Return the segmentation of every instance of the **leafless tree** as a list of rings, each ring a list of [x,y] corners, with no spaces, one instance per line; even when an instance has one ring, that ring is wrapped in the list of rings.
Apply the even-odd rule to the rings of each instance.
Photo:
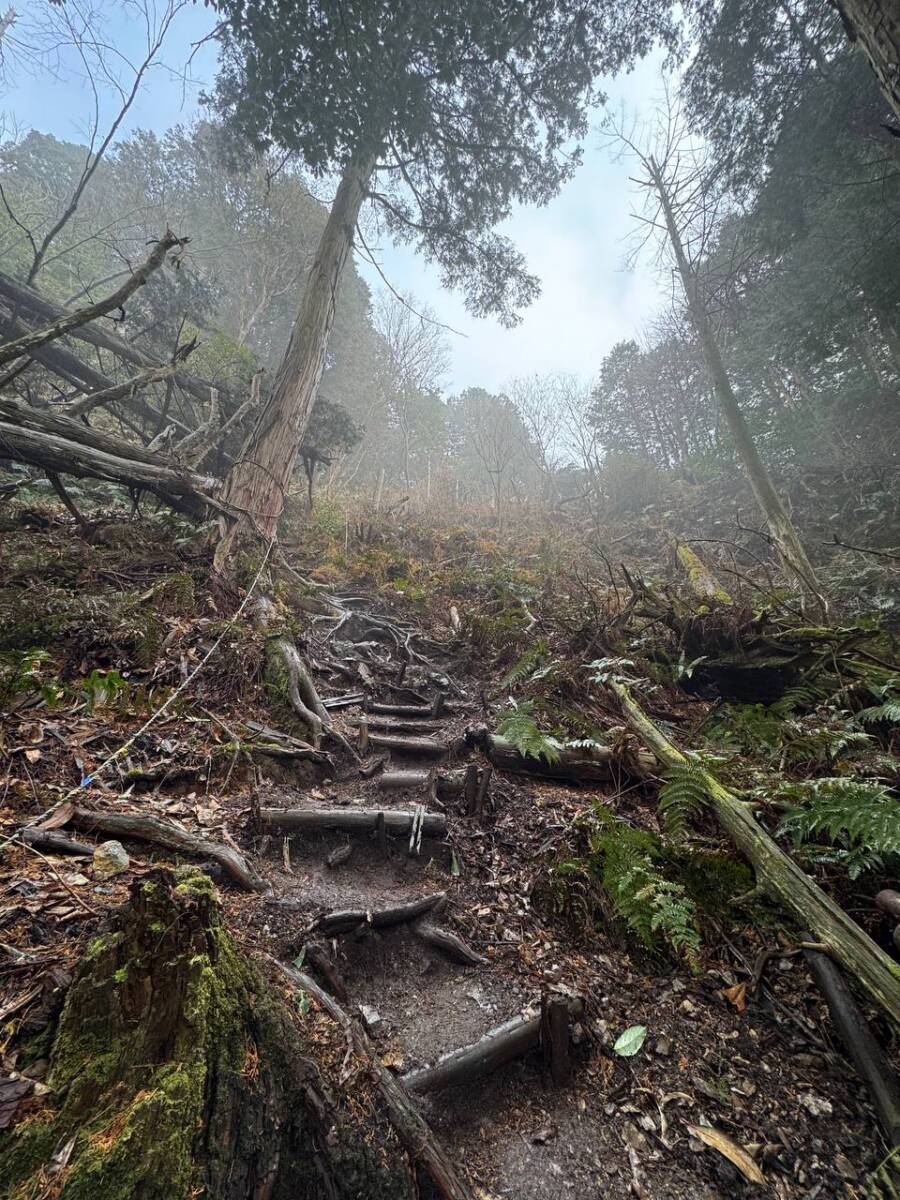
[[[129,19],[144,30],[143,47],[139,59],[132,61],[107,36],[104,25],[112,6],[93,8],[78,0],[62,4],[47,0],[39,0],[25,20],[3,18],[7,23],[3,40],[4,64],[11,59],[21,68],[55,77],[77,76],[86,82],[93,101],[84,163],[70,193],[60,199],[57,213],[45,231],[36,229],[28,215],[17,213],[1,184],[0,199],[8,217],[27,241],[33,256],[26,282],[33,283],[50,260],[49,249],[76,214],[84,194],[124,122],[151,68],[160,64],[161,49],[179,12],[187,6],[187,0],[166,0],[159,8],[150,0],[127,0],[123,5]],[[109,120],[104,118],[104,98],[109,96],[117,97],[117,107]],[[131,270],[126,262],[122,275]]]
[[[612,147],[636,161],[642,171],[637,181],[646,200],[638,217],[645,230],[638,249],[654,241],[661,257],[673,267],[673,279],[680,284],[714,391],[784,566],[798,581],[816,608],[827,610],[814,571],[794,525],[761,458],[725,366],[717,334],[718,319],[740,274],[740,246],[732,246],[731,259],[723,264],[712,252],[729,207],[719,181],[720,165],[711,161],[704,146],[692,137],[664,79],[664,100],[650,129],[638,132],[626,129],[624,121],[609,118],[606,125]]]
[[[443,328],[436,323],[429,308],[417,310],[411,295],[395,295],[383,290],[377,300],[374,313],[375,326],[382,338],[385,350],[381,382],[388,411],[403,439],[403,474],[406,487],[411,487],[410,467],[415,409],[423,394],[438,391],[449,369],[449,349]]]

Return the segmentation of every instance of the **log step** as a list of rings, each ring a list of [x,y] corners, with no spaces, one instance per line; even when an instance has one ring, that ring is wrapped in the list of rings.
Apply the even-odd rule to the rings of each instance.
[[[527,1053],[541,1044],[543,1020],[541,1006],[536,1005],[490,1031],[475,1043],[462,1047],[443,1056],[433,1065],[407,1072],[400,1078],[407,1090],[419,1093],[425,1093],[483,1076],[492,1072],[502,1065]],[[569,1017],[580,1018],[585,1005],[579,997],[565,997],[564,1002]],[[554,1048],[552,1044],[548,1048],[552,1054]]]
[[[261,808],[259,815],[260,825],[269,830],[312,832],[323,830],[338,830],[354,833],[374,831],[382,818],[386,831],[393,833],[410,833],[418,815],[412,811],[354,808],[335,808],[293,809]],[[443,814],[426,812],[421,818],[421,828],[424,835],[432,837],[443,837],[447,831],[447,821]]]
[[[377,733],[369,732],[367,740],[369,745],[407,754],[424,757],[440,757],[449,753],[450,748],[447,743],[428,737],[403,736],[385,733]]]
[[[366,708],[367,713],[389,716],[417,718],[437,718],[444,709],[444,697],[440,694],[431,705],[397,704],[370,702]]]

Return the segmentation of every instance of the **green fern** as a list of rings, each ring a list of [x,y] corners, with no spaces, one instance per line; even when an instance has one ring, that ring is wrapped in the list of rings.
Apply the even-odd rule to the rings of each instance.
[[[520,703],[502,717],[498,723],[498,734],[511,743],[518,752],[524,756],[534,758],[543,758],[549,765],[559,760],[561,747],[558,741],[540,730],[533,714],[534,704],[528,700]]]
[[[592,851],[603,859],[599,868],[601,881],[616,913],[645,946],[655,949],[660,938],[694,970],[698,968],[701,939],[697,923],[697,908],[680,883],[665,876],[654,860],[655,851],[653,838],[598,809],[596,813],[599,827],[592,839]]]
[[[832,841],[842,863],[853,879],[866,870],[882,865],[884,856],[900,854],[900,802],[883,783],[838,777],[809,781],[786,790],[788,795],[799,802],[790,806],[777,832],[790,836],[798,847],[812,840],[815,835],[823,835]]]
[[[505,688],[521,681],[543,667],[550,656],[550,648],[546,639],[539,639],[533,646],[526,650],[500,681],[500,686]]]
[[[883,722],[893,725],[900,725],[900,699],[890,699],[879,705],[865,708],[858,712],[854,718],[855,722],[866,726],[879,724]]]
[[[770,706],[769,711],[779,717],[785,717],[791,715],[799,709],[812,709],[816,707],[831,694],[832,689],[822,684],[802,683],[787,690],[779,700]]]
[[[676,840],[685,840],[689,822],[707,804],[708,790],[704,774],[696,762],[688,761],[671,769],[666,777],[666,781],[660,791],[658,806],[668,835]]]

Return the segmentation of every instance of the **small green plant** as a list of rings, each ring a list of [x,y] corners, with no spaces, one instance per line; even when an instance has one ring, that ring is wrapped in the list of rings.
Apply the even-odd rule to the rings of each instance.
[[[599,806],[594,813],[599,826],[591,838],[592,853],[597,856],[601,882],[617,914],[644,945],[652,950],[661,939],[695,971],[699,963],[700,936],[695,903],[690,899],[681,883],[664,875],[660,867],[662,852],[657,840],[651,835],[634,829]]]
[[[666,780],[660,791],[658,805],[668,835],[674,840],[685,840],[689,823],[706,804],[708,799],[708,789],[702,769],[697,762],[689,760],[670,769],[666,776]]]
[[[534,702],[524,701],[514,707],[498,721],[498,733],[513,745],[516,750],[524,756],[538,759],[542,758],[548,763],[559,761],[561,745],[556,739],[541,731],[534,716]]]
[[[85,694],[88,709],[92,712],[99,708],[112,707],[125,698],[129,690],[129,686],[118,670],[114,669],[106,672],[94,669],[88,677],[80,685]]]
[[[529,647],[503,677],[500,682],[500,686],[506,688],[527,679],[532,680],[545,677],[548,672],[548,661],[550,657],[550,647],[546,639],[538,639],[533,646]]]
[[[30,649],[25,651],[9,651],[0,653],[0,706],[4,706],[24,692],[39,692],[47,707],[52,709],[64,695],[64,689],[55,678],[48,675],[48,665],[51,661],[50,654],[46,650]]]
[[[878,705],[868,707],[858,712],[854,718],[857,723],[867,726],[876,725],[883,723],[891,725],[900,725],[900,699],[891,698]]]
[[[852,879],[866,871],[882,867],[886,856],[900,854],[900,801],[880,782],[833,776],[792,785],[781,792],[793,801],[779,827],[779,833],[790,837],[797,847],[805,846],[820,834],[831,840],[831,847],[808,847],[819,861],[836,863],[844,867]]]

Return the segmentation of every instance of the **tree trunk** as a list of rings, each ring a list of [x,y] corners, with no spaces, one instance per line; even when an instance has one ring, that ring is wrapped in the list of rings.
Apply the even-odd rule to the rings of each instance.
[[[135,883],[129,903],[112,913],[87,950],[68,993],[51,1048],[47,1103],[6,1135],[0,1158],[0,1194],[53,1196],[65,1200],[131,1200],[184,1200],[201,1194],[223,1200],[349,1200],[362,1195],[411,1200],[410,1172],[404,1156],[366,1087],[355,1088],[353,1106],[335,1098],[314,1061],[315,1040],[300,1042],[309,1023],[297,1024],[257,970],[239,954],[220,923],[212,888],[207,877],[159,871]],[[18,1056],[23,1066],[29,1059],[27,1043]]]
[[[900,121],[900,9],[895,0],[833,0],[850,39],[861,47],[875,74],[882,93],[896,116]]]
[[[719,405],[726,419],[737,450],[746,470],[757,500],[764,514],[775,545],[785,567],[798,581],[823,616],[828,611],[814,572],[795,528],[775,488],[757,449],[729,379],[714,332],[699,292],[697,279],[686,255],[665,178],[652,157],[649,161],[649,170],[663,210],[667,230],[695,329]]]
[[[324,366],[328,340],[334,321],[336,298],[341,276],[352,246],[356,223],[375,161],[371,155],[363,161],[351,163],[344,172],[317,251],[286,353],[279,369],[270,397],[263,407],[239,459],[227,477],[224,498],[243,514],[224,534],[216,553],[216,567],[221,568],[228,560],[237,539],[255,533],[270,541],[275,535],[299,448],[313,407]]]

